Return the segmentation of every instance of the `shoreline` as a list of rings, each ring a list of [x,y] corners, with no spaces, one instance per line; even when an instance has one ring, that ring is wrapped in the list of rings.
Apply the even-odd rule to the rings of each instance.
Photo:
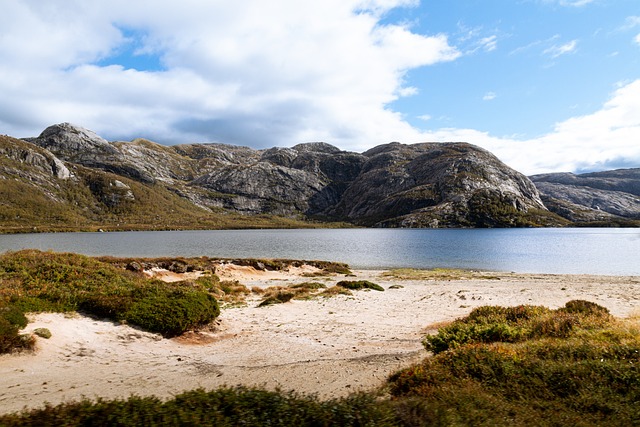
[[[389,276],[382,270],[356,270],[348,280],[369,280],[382,286],[386,291],[355,291],[352,296],[298,300],[266,307],[257,307],[259,296],[252,294],[245,306],[224,308],[212,328],[170,339],[122,325],[72,314],[43,313],[31,316],[25,333],[40,327],[49,328],[53,334],[49,340],[39,338],[36,352],[0,356],[0,376],[3,386],[0,392],[0,412],[7,413],[85,398],[126,398],[132,395],[169,398],[185,390],[242,385],[312,394],[325,398],[341,397],[357,391],[374,390],[382,386],[388,375],[428,356],[421,343],[423,336],[441,324],[463,316],[476,307],[486,305],[542,305],[556,309],[572,299],[585,299],[607,307],[615,317],[623,318],[638,314],[640,297],[640,276],[614,276],[496,273],[483,273],[467,278],[436,277],[428,279],[407,280]],[[227,280],[238,280],[248,287],[285,286],[306,281],[319,281],[332,285],[345,276],[306,277],[310,271],[266,272],[246,267],[220,273]]]

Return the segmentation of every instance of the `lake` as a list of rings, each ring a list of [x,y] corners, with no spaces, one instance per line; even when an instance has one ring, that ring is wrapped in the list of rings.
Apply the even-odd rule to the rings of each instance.
[[[95,256],[108,255],[125,257],[202,256],[229,258],[283,258],[347,262],[354,269],[377,269],[407,267],[418,268],[430,268],[439,267],[539,273],[576,274],[640,275],[640,229],[586,228],[567,228],[555,229],[543,228],[539,229],[383,229],[241,230],[172,231],[91,233],[48,233],[0,235],[0,252],[30,248],[63,252],[72,252]]]

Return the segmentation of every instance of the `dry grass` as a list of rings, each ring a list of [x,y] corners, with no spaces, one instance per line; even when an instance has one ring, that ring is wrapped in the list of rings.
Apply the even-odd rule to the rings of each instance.
[[[500,280],[500,277],[494,274],[489,275],[485,273],[470,270],[442,268],[426,269],[402,268],[394,269],[382,273],[381,277],[402,280],[425,280],[429,281],[442,280],[462,280],[475,279],[496,280]]]

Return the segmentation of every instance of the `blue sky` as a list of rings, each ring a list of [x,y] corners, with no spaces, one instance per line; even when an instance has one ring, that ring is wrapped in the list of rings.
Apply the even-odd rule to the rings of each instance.
[[[420,128],[449,127],[468,127],[488,131],[497,136],[535,137],[552,131],[555,123],[577,115],[587,114],[600,108],[618,83],[637,78],[640,73],[640,45],[632,40],[640,28],[630,28],[633,12],[640,13],[640,4],[632,1],[592,1],[580,6],[563,5],[559,2],[491,0],[479,1],[425,1],[420,8],[405,9],[393,19],[407,19],[415,23],[414,31],[434,31],[448,34],[450,42],[467,54],[455,61],[410,71],[407,77],[408,84],[419,88],[421,96],[403,98],[391,107],[410,112],[412,125]],[[426,124],[419,121],[421,108],[429,119]]]
[[[48,125],[67,121],[90,129],[110,140],[130,140],[139,136],[161,143],[221,142],[256,147],[291,146],[301,142],[324,141],[358,153],[386,142],[464,141],[484,147],[512,167],[528,174],[559,171],[579,172],[640,166],[640,3],[636,0],[305,0],[182,0],[48,0],[0,0],[0,133],[22,137],[38,135]]]

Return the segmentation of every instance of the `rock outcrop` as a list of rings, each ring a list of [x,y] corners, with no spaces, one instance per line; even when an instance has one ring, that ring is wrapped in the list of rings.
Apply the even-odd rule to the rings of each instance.
[[[610,171],[582,174],[562,173],[544,174],[532,176],[532,180],[542,195],[543,199],[550,210],[574,222],[594,222],[599,221],[610,222],[619,219],[640,219],[640,169],[621,169]]]
[[[158,180],[164,181],[185,180],[193,179],[193,173],[189,160],[182,157],[173,149],[142,139],[138,139],[131,142],[109,142],[87,129],[67,123],[49,126],[37,138],[29,138],[25,140],[48,150],[66,162],[99,169],[151,184]]]
[[[525,225],[531,213],[546,210],[534,185],[525,176],[506,166],[488,151],[466,143],[429,143],[410,145],[393,143],[373,148],[363,154],[368,159],[357,178],[348,188],[333,213],[363,225],[412,227],[435,227],[478,226],[485,227]]]
[[[71,173],[61,160],[49,151],[45,149],[39,149],[31,144],[26,143],[26,142],[5,136],[0,139],[0,155],[21,164],[32,166],[34,170],[41,172],[46,176],[50,176],[65,180],[71,177]],[[19,174],[20,168],[13,170]],[[28,176],[28,173],[24,170],[24,177]]]

